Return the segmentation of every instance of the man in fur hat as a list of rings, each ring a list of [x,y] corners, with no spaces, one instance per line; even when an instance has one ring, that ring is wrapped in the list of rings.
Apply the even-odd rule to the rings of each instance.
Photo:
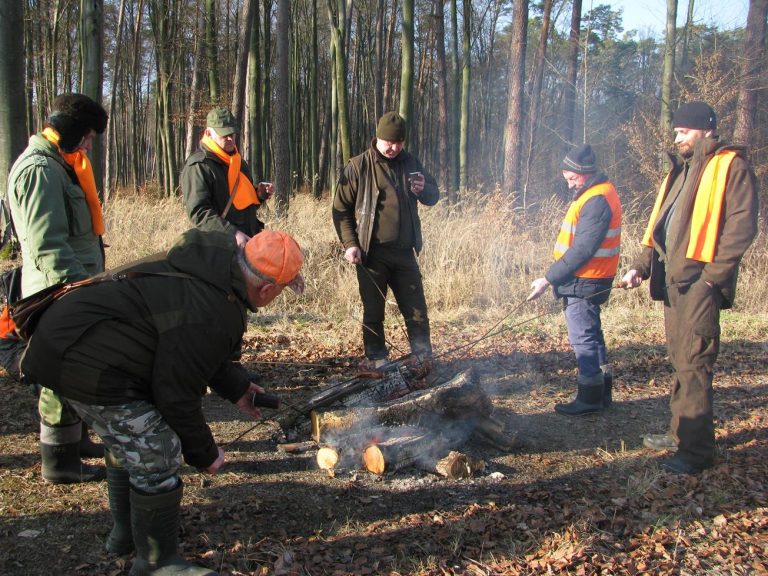
[[[56,97],[42,131],[30,137],[29,144],[10,170],[7,189],[13,224],[20,242],[23,262],[22,273],[22,297],[26,297],[57,283],[81,280],[103,271],[105,267],[103,235],[105,231],[103,217],[93,172],[88,156],[95,135],[103,133],[107,125],[108,115],[101,105],[83,94],[67,93]],[[103,479],[105,469],[81,463],[81,456],[98,457],[103,456],[103,448],[89,441],[80,418],[74,410],[54,392],[43,388],[39,397],[40,429],[40,445],[43,479],[52,483],[71,483]],[[23,344],[5,338],[3,342],[22,350]]]
[[[606,175],[598,171],[594,154],[590,144],[583,144],[571,150],[562,161],[562,174],[572,194],[572,201],[560,229],[553,252],[555,261],[544,276],[533,281],[528,301],[536,299],[551,285],[557,298],[562,298],[570,343],[574,350],[578,366],[577,396],[572,402],[554,406],[558,413],[570,416],[579,416],[601,411],[612,403],[612,371],[607,359],[607,352],[601,324],[600,306],[608,300],[619,261],[622,209],[618,194]]]

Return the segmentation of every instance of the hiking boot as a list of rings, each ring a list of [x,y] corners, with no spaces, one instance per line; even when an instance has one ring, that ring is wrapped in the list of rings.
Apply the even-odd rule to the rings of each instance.
[[[665,434],[647,434],[642,437],[643,445],[647,448],[658,451],[673,450],[677,448],[677,442],[667,433]]]

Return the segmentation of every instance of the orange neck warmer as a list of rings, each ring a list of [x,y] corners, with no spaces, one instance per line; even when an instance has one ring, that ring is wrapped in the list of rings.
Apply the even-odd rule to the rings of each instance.
[[[79,185],[84,192],[87,204],[91,213],[93,233],[101,237],[105,231],[102,209],[99,199],[92,167],[88,157],[84,151],[80,150],[70,153],[65,153],[59,147],[59,153],[68,165],[72,167],[77,177]],[[42,133],[43,137],[57,147],[60,139],[59,133],[54,129],[50,127],[46,127]]]
[[[201,143],[219,158],[223,162],[228,166],[228,181],[230,196],[233,196],[233,204],[238,210],[242,210],[251,205],[259,205],[260,201],[252,183],[247,177],[241,177],[241,166],[242,160],[240,154],[236,147],[234,154],[230,155],[224,150],[211,138],[206,135],[202,138]]]

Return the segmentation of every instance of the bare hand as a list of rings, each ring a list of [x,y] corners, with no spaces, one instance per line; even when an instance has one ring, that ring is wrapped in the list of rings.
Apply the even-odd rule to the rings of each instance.
[[[237,401],[236,405],[241,412],[255,419],[260,419],[262,416],[261,410],[252,404],[252,398],[255,393],[263,394],[265,391],[262,387],[252,382],[250,382],[249,387],[241,398]]]
[[[250,238],[250,237],[238,229],[235,234],[235,237],[238,248],[243,248]]]
[[[534,300],[538,298],[545,292],[547,288],[550,284],[546,279],[542,277],[537,279],[532,282],[531,287],[532,291],[527,298],[526,301],[530,301]]]
[[[418,195],[424,190],[425,182],[425,176],[421,173],[414,173],[409,176],[410,189],[413,194]]]
[[[360,247],[349,247],[345,252],[344,257],[346,261],[352,264],[358,264],[362,262],[362,253]]]
[[[621,287],[630,289],[638,287],[642,282],[642,278],[640,274],[637,270],[633,269],[627,272],[622,278],[620,282]]]
[[[273,195],[274,191],[274,187],[273,183],[269,182],[259,182],[257,186],[257,195],[260,200],[264,202],[269,200]]]
[[[218,456],[216,460],[208,467],[203,470],[204,473],[211,474],[215,474],[219,468],[223,465],[225,460],[223,448],[217,447],[218,452]]]

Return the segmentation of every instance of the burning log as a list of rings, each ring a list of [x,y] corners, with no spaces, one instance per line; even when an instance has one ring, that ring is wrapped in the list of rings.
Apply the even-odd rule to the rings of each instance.
[[[379,424],[407,424],[416,425],[448,419],[464,419],[475,416],[486,416],[491,413],[492,406],[488,397],[476,383],[473,371],[468,370],[461,373],[448,382],[429,389],[409,394],[404,398],[388,402],[378,406],[362,406],[352,410],[346,408],[322,410],[313,410],[310,414],[312,431],[311,436],[316,442],[321,442],[324,436],[331,432],[363,426],[370,421]]]
[[[347,433],[342,436],[326,439],[326,443],[318,451],[316,458],[319,468],[327,470],[360,468],[362,464],[361,456],[364,450],[369,444],[377,442],[382,438],[394,435],[409,435],[424,434],[423,430],[405,426],[397,427],[390,427],[378,426],[354,433]]]
[[[362,460],[364,468],[370,472],[379,475],[389,472],[393,472],[401,468],[417,464],[420,460],[429,459],[432,453],[444,453],[452,447],[453,442],[449,439],[438,434],[429,432],[415,435],[396,436],[386,439],[378,443],[371,444],[363,451]]]

